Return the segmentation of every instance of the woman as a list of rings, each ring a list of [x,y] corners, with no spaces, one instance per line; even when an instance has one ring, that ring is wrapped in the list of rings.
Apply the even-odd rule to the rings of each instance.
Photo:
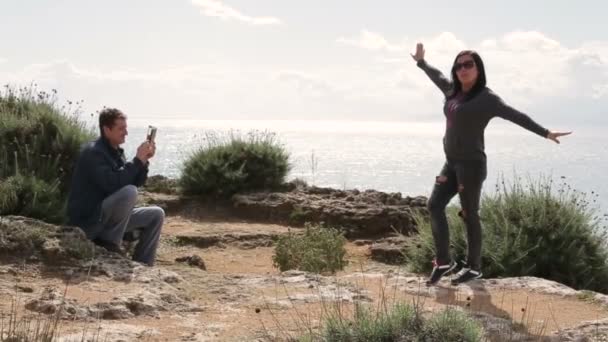
[[[419,43],[416,48],[416,53],[412,55],[417,64],[444,94],[445,100],[443,108],[446,119],[446,129],[443,141],[446,162],[436,180],[428,205],[436,251],[433,270],[426,285],[434,285],[445,275],[453,270],[457,266],[451,259],[449,251],[449,232],[445,209],[452,198],[458,193],[462,209],[459,214],[465,222],[467,230],[468,253],[466,263],[451,282],[455,285],[481,277],[481,225],[478,213],[482,186],[487,174],[484,146],[484,130],[490,120],[496,116],[511,121],[540,136],[559,143],[558,138],[572,132],[552,132],[539,125],[528,116],[505,104],[498,95],[486,87],[486,77],[483,61],[475,51],[462,51],[456,57],[451,70],[452,82],[440,72],[425,62],[423,45]]]

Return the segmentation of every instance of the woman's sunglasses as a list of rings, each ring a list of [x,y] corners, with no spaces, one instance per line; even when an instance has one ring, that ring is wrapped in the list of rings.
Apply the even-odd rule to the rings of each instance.
[[[455,63],[453,67],[453,70],[458,71],[462,68],[468,69],[472,69],[475,65],[474,61],[473,60],[469,60],[462,63]]]

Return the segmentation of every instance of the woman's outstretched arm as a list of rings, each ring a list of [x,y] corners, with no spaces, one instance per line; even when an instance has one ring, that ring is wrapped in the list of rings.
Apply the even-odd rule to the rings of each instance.
[[[491,92],[493,103],[495,107],[495,114],[497,116],[515,123],[524,128],[543,137],[551,140],[557,143],[561,143],[558,139],[559,137],[571,134],[573,132],[553,132],[543,127],[535,121],[528,115],[519,111],[505,103],[499,96]]]
[[[447,96],[447,93],[451,90],[452,86],[452,82],[448,79],[437,69],[427,63],[424,59],[425,50],[422,43],[418,43],[416,47],[416,53],[411,55],[413,59],[417,62],[417,66],[421,68],[439,89]]]

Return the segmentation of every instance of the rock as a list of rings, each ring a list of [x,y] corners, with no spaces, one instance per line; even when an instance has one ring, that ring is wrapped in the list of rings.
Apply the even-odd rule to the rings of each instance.
[[[590,341],[588,342],[597,341],[608,341],[608,319],[603,319],[603,320],[584,322],[577,326],[572,328],[559,331],[553,334],[558,338],[559,341]]]
[[[203,260],[200,256],[196,255],[192,255],[192,256],[179,257],[174,260],[177,262],[184,262],[191,266],[197,267],[203,270],[206,270],[206,266]]]
[[[293,277],[304,276],[308,275],[308,273],[304,271],[296,270],[288,270],[281,273],[281,275],[285,277]]]
[[[147,178],[146,183],[144,187],[147,191],[151,192],[169,194],[178,194],[178,180],[169,178],[162,175],[154,175]]]
[[[61,319],[83,319],[90,318],[112,320],[126,319],[138,316],[158,316],[158,312],[168,311],[170,310],[180,312],[196,312],[202,310],[197,306],[186,302],[174,294],[168,293],[155,294],[147,290],[141,291],[135,295],[116,298],[108,302],[102,302],[91,305],[78,304],[76,301],[65,297],[55,289],[46,289],[39,299],[35,299],[28,302],[25,307],[29,310],[49,315],[58,314]]]
[[[390,237],[379,240],[375,243],[370,246],[371,257],[373,260],[393,265],[399,265],[404,263],[405,259],[403,252],[404,247],[405,249],[406,239],[403,237],[398,236],[394,237]]]
[[[179,274],[160,268],[145,267],[127,263],[118,263],[113,266],[118,274],[131,274],[132,278],[136,280],[137,284],[124,286],[124,291],[116,293],[117,297],[107,300],[92,304],[80,303],[70,298],[66,298],[60,290],[52,288],[45,288],[38,298],[33,299],[26,303],[26,309],[45,314],[58,314],[61,319],[83,320],[92,318],[96,319],[115,320],[126,319],[138,316],[147,316],[158,317],[160,312],[166,311],[179,312],[198,312],[203,310],[196,305],[187,301],[178,295],[178,290],[172,284],[179,283],[183,281]],[[121,272],[118,267],[132,267],[129,272]],[[142,282],[145,278],[146,282]]]
[[[129,310],[132,313],[136,316],[149,314],[153,314],[158,310],[162,311],[167,310],[163,307],[156,307],[153,302],[142,296],[138,296],[138,297],[125,300],[125,305]],[[162,295],[160,299],[164,301]]]
[[[484,329],[485,340],[492,341],[526,341],[533,342],[539,341],[538,336],[534,336],[529,334],[524,330],[517,329],[515,324],[510,320],[493,316],[482,312],[474,312],[473,316],[477,321],[481,323]]]
[[[321,285],[313,292],[288,294],[286,298],[277,298],[277,304],[284,304],[288,301],[291,302],[314,303],[323,302],[321,303],[334,302],[359,302],[363,301],[368,302],[374,302],[367,294],[360,293],[360,290],[355,288],[348,288],[351,286],[337,286],[333,283],[328,285]]]
[[[48,265],[75,264],[82,263],[96,255],[102,255],[106,253],[89,241],[82,230],[76,227],[60,226],[49,224],[33,219],[17,216],[1,216],[0,221],[0,234],[4,237],[0,241],[0,253],[25,258],[33,262],[41,262]]]
[[[244,233],[230,234],[214,235],[180,235],[176,236],[177,242],[183,245],[193,245],[199,248],[205,248],[214,247],[225,248],[226,245],[234,245],[244,249],[252,249],[258,247],[268,247],[273,245],[275,240],[279,237],[278,233],[274,234],[270,233]]]
[[[281,190],[285,191],[290,192],[290,191],[301,190],[308,188],[308,184],[303,179],[297,178],[285,183],[284,183]]]
[[[567,286],[554,281],[535,277],[511,277],[507,278],[501,278],[481,279],[467,284],[468,291],[485,293],[490,289],[497,291],[516,290],[553,296],[579,299],[590,300],[600,305],[604,305],[608,310],[608,295],[601,294],[586,290],[582,291],[578,291]],[[389,286],[396,286],[402,291],[413,294],[420,294],[420,286],[425,280],[424,276],[418,275],[413,276],[399,276],[391,277],[388,282]],[[435,295],[439,291],[445,290],[441,286],[430,288],[426,294]],[[446,279],[441,282],[449,282]]]
[[[307,222],[318,223],[322,222],[327,225],[345,229],[349,236],[371,236],[395,231],[406,234],[414,232],[416,228],[413,214],[418,211],[426,213],[426,197],[402,197],[400,193],[385,193],[372,190],[361,192],[354,190],[343,191],[328,188],[308,187],[288,192],[239,194],[232,196],[232,204],[235,210],[235,214],[251,219],[267,220],[297,225],[301,225]]]
[[[90,310],[93,317],[98,317],[102,319],[109,320],[115,320],[128,319],[134,317],[134,315],[124,304],[120,303],[115,304],[111,303],[99,303],[94,306],[94,309]]]
[[[405,259],[404,260],[403,247],[401,246],[395,245],[387,243],[375,243],[370,247],[371,257],[373,260],[393,265],[398,265],[403,263]]]
[[[97,320],[95,323],[95,329],[85,329],[85,331],[78,331],[66,334],[67,333],[62,333],[60,337],[57,337],[57,341],[110,341],[114,342],[125,341],[154,340],[153,336],[159,334],[158,330],[147,327],[146,326],[125,324],[115,321],[105,321]]]
[[[576,296],[579,292],[567,286],[554,281],[533,277],[509,277],[511,278],[495,279],[491,279],[485,280],[487,286],[491,286],[512,289],[522,289],[539,293],[562,296]],[[476,286],[474,283],[472,287]]]
[[[19,291],[26,293],[32,293],[34,292],[34,288],[30,286],[20,285],[15,285],[15,288]]]
[[[122,273],[114,276],[113,275],[113,280],[119,282],[123,282],[128,283],[132,281],[133,281],[133,275],[131,274],[126,273]]]
[[[163,277],[163,281],[169,284],[175,284],[181,282],[181,278],[179,276],[175,275],[168,275]]]
[[[47,288],[43,290],[40,298],[31,300],[25,304],[25,308],[32,311],[49,315],[58,315],[59,318],[66,319],[73,318],[82,319],[88,316],[87,310],[81,306],[75,301],[64,297],[64,295],[57,290],[51,288]]]
[[[141,191],[139,193],[136,206],[139,207],[145,206],[149,206],[153,205],[162,208],[166,214],[170,214],[179,211],[186,206],[188,202],[183,198],[180,195]]]
[[[39,256],[33,255],[27,258],[28,263],[29,262],[32,263],[39,262],[40,260]]]

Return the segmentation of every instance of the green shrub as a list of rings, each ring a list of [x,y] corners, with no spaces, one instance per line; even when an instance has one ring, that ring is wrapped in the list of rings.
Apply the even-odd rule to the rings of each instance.
[[[0,180],[0,215],[15,215],[22,216],[44,220],[51,223],[59,223],[63,220],[65,208],[61,199],[62,197],[58,188],[58,181],[51,185],[33,176],[28,176],[19,175],[12,176],[4,180]]]
[[[49,191],[41,191],[47,196],[44,201],[50,201],[49,206],[53,208],[61,208],[66,200],[73,167],[81,146],[85,142],[94,138],[92,130],[85,128],[85,124],[78,119],[78,103],[73,110],[71,101],[68,106],[59,108],[56,104],[56,93],[38,92],[34,87],[14,89],[7,86],[0,94],[0,164],[0,181],[15,176],[24,176],[16,183],[23,184],[23,188],[41,189],[45,188]],[[58,221],[57,212],[43,212],[33,210],[39,218],[49,221]],[[0,202],[6,203],[16,200],[13,198],[0,198]],[[33,198],[41,195],[37,193],[29,195]],[[8,214],[21,214],[17,211]],[[14,194],[8,190],[7,194]],[[18,204],[15,208],[20,209]]]
[[[390,308],[378,310],[375,310],[363,304],[355,304],[353,319],[346,319],[337,311],[331,315],[326,319],[322,334],[324,341],[347,342],[378,342],[403,341],[405,337],[413,338],[420,329],[422,324],[421,318],[416,311],[411,305],[397,304]]]
[[[481,341],[483,337],[483,329],[481,325],[466,313],[449,307],[433,314],[428,319],[423,316],[419,307],[404,303],[386,304],[375,307],[355,302],[353,314],[336,304],[327,310],[323,318],[318,332],[311,332],[296,339],[301,342],[315,341],[332,342],[439,342],[474,342]]]
[[[468,342],[477,342],[482,340],[483,336],[483,330],[481,324],[472,319],[465,313],[452,308],[448,308],[433,315],[430,319],[425,322],[423,330],[418,337],[418,341],[423,342],[449,341]]]
[[[289,156],[284,147],[277,142],[274,134],[257,131],[253,131],[244,136],[232,132],[226,137],[208,134],[204,145],[190,156],[184,165],[180,182],[182,190],[185,194],[196,195],[213,195],[227,197],[240,192],[275,189],[282,185],[289,170]]]
[[[303,224],[308,221],[307,220],[310,214],[310,212],[305,210],[300,207],[297,206],[290,212],[289,217],[289,223],[292,224]]]
[[[341,232],[333,228],[328,228],[317,226],[306,225],[304,234],[296,234],[291,232],[278,238],[273,257],[273,265],[283,271],[294,269],[318,273],[329,272],[333,273],[344,268],[347,262],[344,258],[346,253],[345,246],[346,240]]]
[[[586,289],[608,293],[608,231],[603,227],[588,195],[573,189],[564,182],[556,189],[552,179],[543,178],[525,183],[516,176],[513,185],[508,185],[502,181],[495,194],[483,197],[480,212],[483,229],[482,266],[485,277],[534,276],[556,281],[578,289]],[[430,224],[426,218],[418,217],[419,234],[405,249],[406,258],[414,272],[430,272],[432,266],[431,261],[435,253]],[[458,208],[450,207],[447,212],[453,255],[457,260],[464,260],[466,256],[466,228],[463,221],[457,214]]]

